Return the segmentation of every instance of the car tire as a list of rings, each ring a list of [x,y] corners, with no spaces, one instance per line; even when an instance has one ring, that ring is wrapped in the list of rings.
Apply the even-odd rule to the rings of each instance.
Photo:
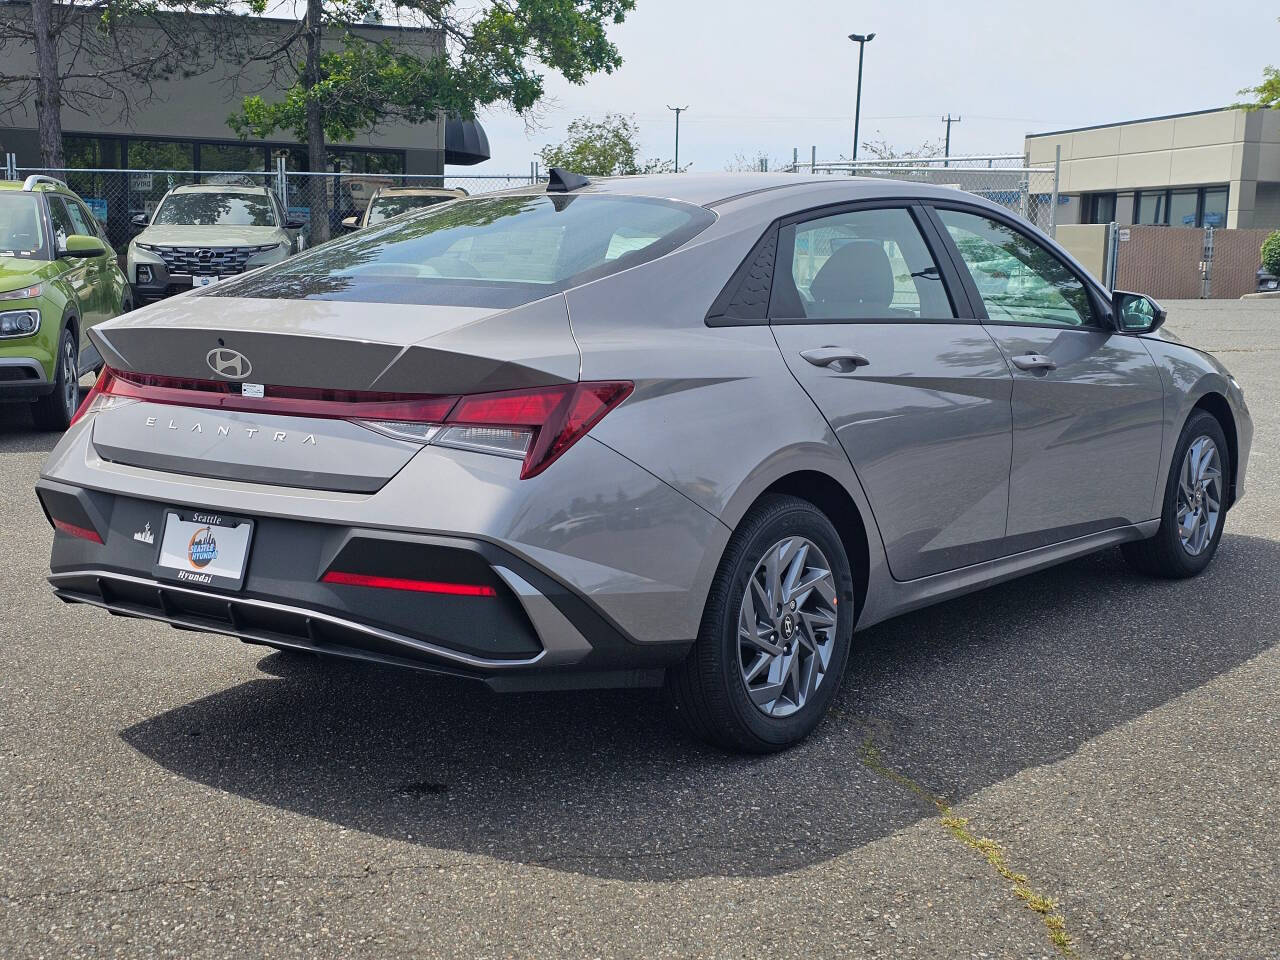
[[[1231,488],[1229,447],[1220,421],[1206,411],[1195,411],[1185,424],[1174,452],[1165,490],[1159,528],[1152,538],[1122,546],[1122,553],[1128,563],[1142,573],[1160,578],[1179,579],[1195,576],[1208,566],[1216,552],[1226,518],[1227,493]]]
[[[31,411],[36,427],[43,431],[66,431],[77,408],[79,399],[79,375],[75,333],[68,325],[64,330],[59,344],[58,357],[53,391],[31,404]]]
[[[693,736],[731,752],[767,753],[785,749],[806,737],[819,723],[839,689],[850,650],[856,610],[850,564],[839,535],[829,519],[811,503],[792,496],[769,495],[752,508],[733,533],[712,584],[697,640],[685,661],[668,669],[666,687],[676,717]],[[748,638],[753,626],[756,639],[772,646],[773,654]]]

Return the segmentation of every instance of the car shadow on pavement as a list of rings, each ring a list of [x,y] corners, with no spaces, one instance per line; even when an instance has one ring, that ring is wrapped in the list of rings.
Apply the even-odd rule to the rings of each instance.
[[[1064,758],[1085,741],[1197,687],[1277,643],[1264,598],[1275,597],[1280,544],[1260,537],[1228,536],[1211,571],[1191,582],[1152,581],[1133,574],[1113,550],[891,621],[856,636],[859,644],[832,715],[807,742],[784,754],[755,759],[726,755],[691,742],[672,728],[659,693],[650,691],[498,696],[475,684],[309,657],[269,655],[259,664],[266,676],[156,716],[122,732],[125,742],[182,777],[270,805],[388,838],[607,878],[664,880],[716,875],[767,876],[829,859],[936,813],[934,807],[866,761],[869,742],[887,766],[954,802],[1022,770]]]

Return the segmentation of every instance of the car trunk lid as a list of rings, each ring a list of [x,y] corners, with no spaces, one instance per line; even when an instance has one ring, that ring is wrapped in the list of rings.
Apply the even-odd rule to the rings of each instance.
[[[95,327],[88,332],[110,368],[123,372],[194,381],[211,391],[208,403],[184,406],[181,393],[111,407],[94,416],[93,443],[100,457],[114,462],[173,473],[348,492],[375,493],[421,449],[420,444],[381,434],[358,423],[358,409],[438,396],[471,394],[572,383],[578,379],[579,353],[571,333],[563,297],[558,295],[513,309],[280,300],[248,300],[185,296]],[[256,398],[247,411],[219,408],[230,396]],[[336,414],[312,414],[335,399],[351,402]],[[309,407],[297,397],[316,399],[321,406]]]

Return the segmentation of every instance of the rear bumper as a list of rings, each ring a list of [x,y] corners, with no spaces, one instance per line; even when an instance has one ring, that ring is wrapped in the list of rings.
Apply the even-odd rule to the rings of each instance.
[[[461,537],[440,536],[258,516],[242,590],[179,584],[154,567],[167,505],[41,479],[36,490],[47,515],[98,535],[103,543],[56,532],[49,581],[60,600],[97,606],[117,615],[158,620],[179,628],[225,634],[256,644],[308,651],[478,679],[499,691],[657,685],[666,666],[687,654],[689,642],[635,643],[583,597],[543,569],[493,543]],[[457,580],[492,588],[489,596],[440,595],[322,582],[329,570],[353,571],[386,577]]]

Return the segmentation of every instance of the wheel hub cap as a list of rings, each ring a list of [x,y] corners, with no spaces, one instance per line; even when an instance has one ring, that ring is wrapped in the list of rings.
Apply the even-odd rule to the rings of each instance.
[[[738,630],[739,667],[750,700],[766,715],[776,717],[788,716],[803,707],[824,679],[834,645],[838,603],[834,579],[825,556],[815,544],[801,536],[782,540],[766,551],[749,578],[740,607]]]
[[[1222,475],[1220,455],[1215,442],[1206,435],[1195,439],[1188,449],[1178,476],[1177,517],[1179,537],[1184,550],[1193,557],[1201,554],[1211,543],[1220,522],[1222,494]]]

